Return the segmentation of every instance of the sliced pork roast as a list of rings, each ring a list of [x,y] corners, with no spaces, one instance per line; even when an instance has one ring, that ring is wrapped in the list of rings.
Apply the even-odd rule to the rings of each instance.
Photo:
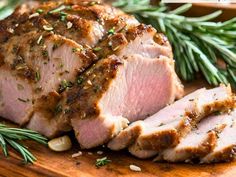
[[[103,51],[114,50],[121,64],[116,67],[115,75],[104,84],[102,80],[107,78],[103,77],[96,77],[101,82],[94,85],[92,81],[93,77],[86,79],[91,83],[92,87],[102,86],[103,84],[107,85],[106,89],[102,89],[99,97],[93,100],[86,106],[95,112],[92,116],[86,112],[81,115],[72,116],[72,125],[77,135],[78,140],[82,148],[91,148],[105,143],[114,136],[121,130],[127,126],[127,124],[120,124],[124,127],[118,127],[121,129],[114,131],[114,123],[111,124],[111,120],[116,122],[119,117],[123,123],[124,118],[131,122],[138,120],[143,119],[152,114],[174,101],[176,97],[180,97],[183,93],[182,87],[174,71],[174,65],[173,60],[160,55],[164,55],[171,56],[169,52],[170,50],[166,45],[166,41],[162,42],[155,40],[157,36],[155,30],[152,28],[141,25],[127,31],[125,34],[121,33],[108,38],[108,44],[112,45],[110,50],[107,46],[101,48],[106,49]],[[80,95],[81,90],[77,89],[77,94],[68,92],[69,96],[66,97],[68,98],[72,97],[69,95]],[[85,104],[85,100],[80,101],[80,97],[78,97],[73,105],[77,105],[76,101]],[[88,127],[96,126],[96,129],[90,129],[88,134]],[[164,49],[160,48],[163,44]],[[95,68],[100,65],[96,64]],[[148,67],[148,71],[144,69]],[[109,120],[109,124],[105,123]],[[91,93],[87,95],[93,95]],[[113,40],[117,38],[118,40]],[[84,107],[80,105],[79,107]]]
[[[82,46],[72,41],[60,36],[49,33],[41,33],[31,32],[21,36],[12,37],[9,41],[1,46],[1,59],[3,64],[0,68],[1,71],[3,68],[10,70],[3,75],[0,75],[2,85],[4,85],[4,80],[8,79],[7,73],[9,73],[16,78],[22,79],[24,83],[19,91],[26,92],[25,95],[19,94],[19,96],[17,91],[12,97],[12,100],[8,99],[7,94],[2,94],[2,102],[4,102],[2,109],[8,110],[8,112],[18,109],[18,105],[22,103],[22,99],[28,100],[27,103],[31,105],[31,112],[34,103],[39,97],[53,91],[63,91],[64,88],[70,81],[75,79],[77,74],[82,71],[98,58],[96,56],[91,50],[79,51],[74,51],[73,48],[81,48]],[[26,123],[29,119],[27,116],[19,117],[19,114],[8,116],[1,112],[0,115],[17,123],[22,124]],[[15,86],[6,85],[1,87],[0,90],[3,93],[8,93]],[[27,97],[28,93],[24,88],[31,88],[31,95]],[[28,114],[28,110],[21,109],[19,108],[22,113]],[[57,45],[57,48],[54,46]],[[14,104],[10,103],[14,102]]]
[[[228,109],[233,107],[234,103],[231,92],[230,87],[221,86],[221,87],[209,90],[201,89],[194,92],[188,95],[169,106],[168,106],[152,116],[146,119],[142,122],[138,122],[137,124],[141,125],[142,130],[137,131],[137,127],[136,123],[130,124],[136,129],[129,128],[130,132],[122,133],[127,130],[123,131],[108,144],[108,148],[109,147],[114,150],[119,150],[125,147],[124,144],[129,145],[129,139],[127,137],[123,138],[125,134],[132,134],[132,136],[138,137],[135,143],[129,147],[130,152],[135,155],[141,158],[147,158],[149,153],[145,153],[144,157],[140,151],[144,152],[144,150],[150,150],[150,156],[153,156],[154,154],[152,150],[156,150],[156,154],[163,149],[166,148],[177,145],[179,142],[181,137],[185,136],[200,119],[206,115],[214,111]],[[122,144],[119,144],[119,139],[123,139]],[[135,132],[140,133],[140,135],[135,135]],[[128,141],[124,142],[124,139]]]
[[[156,150],[159,154],[163,149],[168,148],[175,146],[180,142],[181,138],[185,136],[189,133],[192,128],[194,128],[199,121],[206,116],[216,111],[228,111],[229,109],[234,107],[234,101],[230,87],[226,87],[222,85],[220,87],[208,90],[203,89],[199,92],[197,97],[193,98],[195,102],[192,110],[188,110],[183,114],[177,115],[171,122],[163,121],[163,117],[160,118],[156,117],[158,121],[158,119],[162,119],[158,127],[153,127],[155,126],[151,121],[148,123],[152,126],[147,125],[147,129],[144,129],[144,133],[141,134],[133,145],[129,147],[129,151],[134,155],[140,155],[139,150]],[[141,158],[147,158],[144,156],[138,156]],[[192,100],[191,98],[187,101],[191,102]],[[178,107],[174,107],[175,112]],[[151,117],[155,120],[154,116]],[[149,121],[150,119],[145,119]]]
[[[217,143],[215,147],[212,152],[209,153],[209,154],[202,158],[200,162],[203,163],[204,163],[225,162],[234,160],[236,156],[235,152],[236,146],[236,135],[235,137],[236,131],[236,113],[235,109],[232,113],[226,115],[228,116],[227,118],[231,120],[227,122],[226,126],[222,131],[218,132],[217,137]]]
[[[175,85],[173,83],[173,78],[167,78],[172,76],[173,69],[168,58],[162,57],[158,59],[149,59],[136,55],[126,58],[117,68],[116,74],[113,79],[111,79],[107,90],[103,90],[103,94],[101,98],[93,101],[91,106],[97,105],[96,112],[99,112],[98,117],[93,118],[89,117],[85,117],[84,120],[80,120],[81,116],[76,117],[72,119],[72,125],[77,133],[77,137],[82,147],[87,148],[93,147],[105,143],[122,129],[126,127],[127,125],[116,131],[116,133],[99,133],[102,132],[96,129],[90,130],[91,137],[87,137],[86,133],[88,129],[88,122],[93,125],[99,127],[100,123],[100,130],[104,129],[107,131],[113,127],[107,129],[103,121],[109,119],[115,120],[120,117],[128,119],[131,122],[145,118],[171,101],[170,99],[176,92],[176,90],[168,90],[171,88],[175,89]],[[142,72],[145,68],[149,68],[149,72]],[[101,139],[93,139],[97,134]],[[165,92],[167,94],[158,94]],[[156,84],[158,83],[163,83],[160,85]],[[115,97],[117,101],[113,101]],[[157,89],[161,92],[156,92]],[[164,81],[167,82],[163,85]],[[101,115],[102,119],[99,120]]]
[[[194,109],[195,103],[195,98],[204,90],[202,89],[201,89],[189,95],[188,95],[172,104],[159,111],[159,112],[148,118],[143,121],[135,122],[132,124],[126,129],[122,131],[114,138],[109,142],[108,147],[113,150],[120,150],[127,147],[132,144],[131,138],[136,137],[138,138],[140,135],[144,133],[145,127],[151,131],[155,128],[160,126],[161,129],[165,122],[165,124],[169,122],[173,122],[173,120],[179,120],[180,124],[183,123],[183,126],[180,126],[180,128],[185,127],[185,121],[188,120],[188,116],[184,116],[186,111]],[[150,122],[150,125],[154,125],[152,126],[146,126],[146,122]],[[132,137],[128,136],[125,135],[130,134],[132,135]],[[119,142],[122,141],[122,143]],[[159,117],[157,118],[154,117]],[[132,140],[135,141],[137,140]]]
[[[30,96],[25,95],[23,96],[15,94],[14,100],[29,100],[26,105],[28,105],[27,110],[20,110],[23,116],[19,117],[19,113],[14,115],[14,111],[9,111],[14,109],[18,104],[22,105],[22,103],[8,104],[6,99],[2,96],[4,104],[1,109],[11,115],[9,116],[5,113],[0,115],[13,121],[20,124],[24,124],[28,122],[33,112],[33,105],[37,102],[37,98],[44,95],[39,101],[38,105],[44,100],[52,95],[58,98],[58,94],[52,94],[56,92],[60,93],[71,86],[71,81],[74,81],[78,74],[83,71],[94,62],[97,58],[93,51],[97,51],[88,45],[93,45],[102,38],[107,35],[108,28],[112,26],[112,30],[116,31],[134,24],[138,24],[136,20],[131,16],[126,15],[120,11],[105,5],[104,6],[96,4],[92,6],[86,2],[84,5],[71,5],[71,2],[67,1],[54,2],[46,2],[40,5],[38,4],[34,9],[31,3],[25,4],[18,8],[14,14],[1,22],[2,25],[0,30],[1,42],[0,50],[1,54],[1,62],[8,66],[3,70],[10,69],[13,75],[23,77],[24,82],[28,84],[27,88],[31,88]],[[41,127],[36,122],[32,121],[28,127],[40,131]],[[103,25],[102,34],[97,30],[101,29],[92,23],[98,23],[98,21],[101,21],[99,25]],[[46,136],[53,136],[44,127],[42,131],[47,131]],[[33,114],[33,121],[37,117],[42,117],[40,112],[40,116]],[[4,87],[2,91],[4,93],[8,92],[8,88]],[[66,37],[73,38],[75,41],[83,43],[81,45]],[[55,32],[62,35],[65,33],[65,37],[54,34]],[[34,110],[38,110],[39,106],[35,106]],[[61,10],[67,10],[65,13]],[[52,13],[49,16],[47,12]],[[98,33],[99,37],[95,38]],[[7,77],[6,74],[1,76]],[[65,16],[65,20],[61,18]],[[52,27],[50,23],[54,23]],[[128,23],[125,23],[126,18]],[[6,81],[6,78],[1,79]],[[46,95],[50,92],[49,96]],[[77,31],[80,31],[79,35]],[[26,99],[22,97],[27,97]]]
[[[125,118],[132,122],[136,120],[143,119],[159,110],[179,97],[183,94],[183,87],[180,83],[174,71],[174,60],[161,55],[172,56],[170,47],[163,35],[158,35],[154,29],[149,26],[140,25],[121,32],[109,35],[107,40],[122,36],[116,42],[106,46],[98,43],[100,50],[95,51],[100,58],[100,51],[108,51],[113,50],[114,55],[121,64],[116,67],[115,75],[111,78],[106,78],[102,72],[107,71],[109,75],[111,71],[110,65],[104,65],[108,68],[101,69],[100,73],[94,74],[101,67],[101,63],[107,63],[107,60],[115,57],[110,57],[102,59],[91,68],[79,77],[78,81],[85,76],[88,83],[92,83],[93,87],[102,88],[100,92],[94,93],[93,90],[98,90],[94,88],[86,95],[101,95],[88,102],[87,99],[79,96],[85,91],[79,87],[68,91],[64,97],[69,99],[72,97],[77,97],[71,103],[69,100],[69,106],[73,106],[79,103],[80,107],[84,107],[82,110],[86,108],[84,115],[73,114],[68,116],[68,111],[62,111],[61,107],[67,102],[59,103],[47,108],[45,114],[44,106],[37,104],[38,111],[34,114],[33,118],[30,122],[28,127],[43,133],[50,137],[61,132],[61,128],[66,121],[72,119],[72,125],[77,133],[79,141],[82,147],[87,148],[94,147],[108,141],[112,137],[122,129],[127,126],[128,121],[124,124],[119,121],[118,117],[125,117],[121,119],[124,122]],[[97,129],[91,130],[89,134],[85,132],[90,122],[92,125],[94,121],[98,127],[98,122],[101,122],[101,128],[104,127],[103,131]],[[99,114],[91,116],[86,111],[97,110],[94,112],[102,112]],[[54,100],[51,95],[43,98],[42,103],[46,100]],[[64,115],[55,115],[54,113],[59,107],[60,113],[67,113]],[[94,87],[93,82],[95,75],[98,80]],[[106,128],[106,121],[109,121],[109,128]],[[135,48],[138,44],[142,44],[141,48]],[[121,127],[115,131],[111,130],[115,127]],[[117,101],[111,101],[111,98],[117,98]],[[92,138],[102,134],[101,138]],[[149,72],[142,72],[148,67]],[[113,49],[114,45],[121,47]],[[86,73],[91,73],[87,78]],[[150,48],[153,52],[148,53]],[[155,92],[157,88],[160,92]],[[114,126],[119,124],[124,126]],[[100,114],[103,121],[100,120]],[[108,53],[104,56],[111,55]],[[109,115],[110,119],[106,119]],[[53,118],[55,116],[60,118]],[[101,133],[104,131],[108,133]],[[48,127],[46,131],[45,127]],[[142,92],[137,91],[142,90]]]
[[[213,115],[203,119],[187,136],[182,139],[178,145],[174,148],[169,149],[165,150],[161,153],[158,156],[155,160],[157,161],[164,160],[172,162],[176,162],[183,161],[188,162],[192,160],[196,160],[207,155],[209,153],[214,149],[217,143],[217,136],[218,138],[220,132],[222,132],[227,125],[231,125],[234,118],[231,114],[233,113],[224,113],[220,115]]]

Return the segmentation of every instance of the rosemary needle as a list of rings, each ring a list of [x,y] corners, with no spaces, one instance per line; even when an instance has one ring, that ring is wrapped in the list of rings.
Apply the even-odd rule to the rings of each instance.
[[[159,31],[165,33],[172,45],[176,62],[176,70],[179,76],[184,80],[192,80],[196,78],[197,73],[201,72],[209,84],[214,85],[218,85],[221,83],[231,83],[235,88],[236,84],[235,67],[236,69],[236,18],[223,22],[210,22],[223,12],[219,11],[200,17],[186,17],[181,14],[187,11],[191,8],[192,4],[185,4],[171,11],[163,4],[155,5],[151,5],[149,0],[117,0],[113,5],[120,8],[126,12],[134,15],[142,23],[150,24]],[[227,67],[222,69],[222,67],[217,65],[217,58],[221,58]]]
[[[97,166],[95,167],[100,167],[106,165],[112,161],[106,158],[108,157],[102,157],[104,158],[97,159],[95,165]]]
[[[38,133],[34,131],[26,129],[16,128],[10,128],[3,124],[0,124],[0,145],[3,151],[4,156],[8,156],[8,146],[10,146],[15,150],[20,153],[23,158],[25,163],[32,163],[37,160],[36,159],[33,154],[29,151],[27,147],[22,144],[22,140],[32,140],[42,144],[47,144],[47,139]]]

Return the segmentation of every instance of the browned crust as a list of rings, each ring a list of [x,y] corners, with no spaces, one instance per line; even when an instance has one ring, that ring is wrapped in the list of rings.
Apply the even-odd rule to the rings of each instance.
[[[217,136],[215,132],[213,131],[212,131],[208,133],[207,137],[203,143],[197,148],[196,149],[190,148],[186,149],[186,152],[190,154],[190,158],[201,157],[205,156],[207,154],[212,151],[215,147],[217,142]]]
[[[179,135],[176,129],[173,129],[169,130],[164,130],[160,132],[154,133],[144,137],[140,136],[135,144],[139,144],[138,145],[141,149],[150,150],[154,150],[159,151],[165,149],[165,148],[173,146],[178,144],[179,142]]]
[[[211,158],[207,160],[202,162],[203,163],[210,163],[223,162],[227,162],[235,160],[236,156],[236,145],[231,145],[218,152],[213,154]]]
[[[185,135],[185,134],[191,130],[191,125],[189,122],[189,118],[186,116],[181,122],[178,127],[174,128],[175,129],[159,131],[155,134],[155,133],[145,136],[141,136],[138,138],[139,146],[143,148],[143,149],[160,151],[166,148],[175,146],[180,142],[180,138]]]
[[[71,117],[80,119],[91,118],[96,117],[100,111],[97,106],[97,101],[103,94],[107,90],[112,79],[111,78],[115,77],[118,65],[121,65],[121,62],[115,58],[107,58],[109,59],[100,60],[97,64],[93,66],[81,75],[78,77],[78,81],[74,87],[60,95],[56,92],[52,92],[47,95],[43,96],[36,100],[34,108],[34,112],[39,112],[42,116],[50,121],[50,119],[56,119],[70,122]],[[109,131],[113,132],[116,128],[114,127]]]
[[[111,6],[98,3],[90,6],[90,2],[72,1],[64,0],[56,1],[42,2],[34,7],[36,8],[29,8],[26,3],[21,6],[10,16],[7,19],[0,21],[0,43],[5,42],[11,37],[15,35],[20,35],[27,32],[34,31],[43,31],[43,25],[50,25],[54,28],[54,32],[58,34],[63,35],[79,43],[80,43],[81,39],[89,35],[89,28],[91,28],[90,22],[97,22],[101,24],[104,28],[104,36],[109,29],[109,28],[113,28],[117,31],[124,28],[126,25],[126,20],[134,17],[129,16],[117,9],[113,9]],[[60,12],[50,13],[49,12],[62,6],[63,5],[68,7]],[[37,8],[43,10],[39,16],[29,19],[29,16],[37,12]],[[69,20],[73,25],[71,29],[67,29],[67,23]],[[62,19],[61,12],[65,13],[67,15]],[[20,9],[24,9],[23,8],[28,10],[20,13]],[[10,28],[13,32],[9,32]],[[84,45],[87,43],[81,43]]]
[[[108,58],[106,59],[100,60],[84,73],[78,77],[78,85],[67,91],[64,96],[64,100],[66,104],[70,107],[70,114],[67,115],[70,117],[75,117],[81,119],[90,118],[94,118],[99,115],[100,111],[98,107],[97,102],[107,90],[108,89],[110,84],[111,84],[112,78],[116,77],[118,66],[122,64],[120,60],[116,58]]]
[[[123,131],[115,137],[108,143],[108,148],[109,148],[116,151],[123,149],[134,143],[139,136],[142,132],[143,131],[143,127],[139,124],[138,124],[134,126],[133,125],[132,130],[127,130],[127,131],[125,130]],[[126,139],[125,144],[121,144],[121,142],[124,142],[120,139]]]
[[[158,155],[154,160],[155,161],[160,161],[177,162],[183,162],[187,163],[192,162],[192,158],[193,159],[195,160],[196,158],[198,159],[205,156],[205,155],[209,153],[213,150],[216,145],[217,139],[217,137],[214,131],[212,131],[207,134],[207,137],[203,143],[199,146],[195,148],[191,148],[189,147],[182,150],[177,151],[176,153],[178,153],[178,156],[182,156],[181,158],[175,159],[166,159],[163,154]]]
[[[169,46],[170,48],[170,45],[165,36],[159,33],[156,33],[156,30],[152,27],[148,25],[140,24],[140,25],[133,27],[128,28],[130,29],[125,29],[119,32],[112,35],[110,35],[105,39],[98,43],[97,47],[103,48],[102,49],[102,50],[95,53],[97,54],[99,58],[102,58],[110,55],[116,53],[114,54],[118,54],[124,47],[128,45],[128,43],[134,40],[139,36],[141,36],[145,34],[146,33],[153,33],[153,37],[155,42],[160,45],[163,46]]]
[[[25,39],[23,44],[19,45],[17,44],[21,41],[22,43],[21,37],[15,37],[10,40],[12,43],[9,45],[3,46],[9,51],[10,49],[13,60],[8,63],[4,62],[4,57],[8,57],[6,52],[1,58],[5,64],[10,65],[13,72],[19,76],[33,83],[36,83],[35,77],[37,70],[33,64],[36,59],[40,58],[43,60],[42,63],[46,63],[50,62],[48,55],[44,56],[44,52],[46,52],[44,42],[49,41],[55,45],[55,50],[59,49],[61,45],[65,44],[71,47],[71,53],[74,48],[80,47],[76,43],[61,36],[45,32],[33,33],[35,32],[31,32],[23,35]],[[91,49],[85,49],[82,51],[76,51],[76,54],[83,64],[79,71],[78,69],[78,74],[82,72],[89,66],[97,60],[96,56]],[[42,44],[36,44],[40,36],[42,36]]]
[[[29,14],[31,9],[28,3],[26,3],[16,8],[12,15],[11,15],[3,20],[0,21],[0,43],[6,42],[12,34],[9,30],[9,29],[13,29],[14,30],[17,26],[17,24],[22,23],[28,20],[28,14]],[[36,2],[34,3],[35,7],[37,7],[37,3]]]
[[[231,89],[228,85],[227,89],[229,96],[229,98],[223,101],[218,101],[216,100],[215,102],[204,107],[202,113],[196,112],[198,110],[191,112],[186,112],[182,121],[179,125],[179,126],[174,129],[170,130],[171,131],[166,130],[148,135],[143,136],[141,135],[138,139],[139,146],[143,149],[160,151],[164,149],[164,148],[168,148],[176,146],[179,142],[181,138],[187,134],[191,129],[195,127],[198,122],[204,117],[208,115],[217,111],[228,111],[233,108],[234,108],[235,104],[234,98],[231,91]]]

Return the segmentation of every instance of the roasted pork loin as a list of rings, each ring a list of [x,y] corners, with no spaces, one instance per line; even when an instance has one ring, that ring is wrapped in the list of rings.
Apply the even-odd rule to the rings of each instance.
[[[194,129],[185,137],[182,138],[180,142],[176,147],[165,150],[161,153],[159,155],[156,159],[157,160],[164,160],[174,162],[183,161],[187,161],[196,160],[202,157],[203,157],[212,151],[215,147],[217,143],[217,136],[218,138],[220,132],[230,123],[232,123],[232,116],[228,115],[231,113],[225,113],[221,115],[213,115],[203,119],[200,123],[196,125]],[[218,114],[218,111],[217,113],[214,114]]]
[[[174,62],[171,47],[164,35],[157,33],[155,29],[150,26],[139,24],[135,18],[120,11],[108,5],[83,1],[53,1],[28,3],[21,6],[9,17],[1,22],[0,35],[0,62],[0,72],[5,73],[0,75],[0,101],[1,105],[0,116],[37,131],[51,138],[73,128],[82,148],[91,148],[105,143],[127,126],[129,122],[144,119],[182,96],[183,88],[174,70]]]
[[[155,161],[184,162],[189,162],[196,159],[203,163],[226,161],[234,159],[236,141],[235,136],[235,101],[230,86],[222,86],[212,89],[200,89],[182,98],[183,94],[183,87],[175,72],[172,50],[167,38],[149,25],[140,24],[134,17],[108,5],[93,1],[60,0],[43,2],[35,1],[30,1],[17,8],[13,14],[0,22],[0,116],[30,129],[35,130],[50,138],[68,131],[74,130],[76,137],[82,148],[86,149],[105,144],[112,150],[128,149],[130,153],[139,158],[147,158],[156,156]],[[218,111],[221,115],[215,115]]]
[[[196,91],[175,102],[175,103],[171,105],[166,107],[157,113],[141,122],[134,122],[131,126],[124,130],[119,133],[114,139],[109,142],[108,147],[114,150],[119,150],[126,147],[130,145],[129,150],[132,154],[137,156],[141,158],[147,158],[155,155],[153,151],[156,151],[156,154],[161,151],[166,148],[175,146],[179,143],[180,139],[190,132],[193,126],[194,126],[203,118],[213,112],[220,110],[228,110],[234,106],[234,101],[230,87],[221,86],[217,88],[208,90],[202,89]],[[135,140],[130,141],[129,136],[124,136],[128,134],[137,138],[134,144],[130,144]],[[144,156],[140,151],[144,152],[147,149],[149,153],[145,152]],[[138,135],[134,133],[141,133]],[[119,143],[120,140],[123,143]]]
[[[205,163],[224,162],[231,161],[235,159],[236,139],[235,135],[236,133],[236,111],[234,110],[230,113],[224,114],[221,116],[227,116],[228,122],[227,120],[226,125],[223,130],[219,131],[217,134],[217,142],[215,147],[212,152],[211,152],[204,157],[203,156],[200,160],[201,163]]]

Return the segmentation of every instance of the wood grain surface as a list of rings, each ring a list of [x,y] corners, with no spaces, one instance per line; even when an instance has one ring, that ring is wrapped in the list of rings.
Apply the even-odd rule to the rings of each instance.
[[[147,160],[140,160],[131,156],[127,151],[117,152],[113,152],[105,148],[100,148],[89,151],[83,151],[83,155],[72,159],[72,154],[73,154],[79,151],[79,145],[75,143],[73,149],[67,152],[59,153],[54,152],[42,145],[32,142],[26,142],[27,145],[32,152],[38,159],[34,165],[26,165],[22,162],[20,157],[12,150],[10,152],[10,157],[6,158],[0,152],[0,176],[3,177],[71,177],[236,177],[236,162],[208,165],[186,164],[153,163],[151,159]],[[186,93],[192,92],[194,90],[207,85],[200,80],[193,83],[185,83]],[[112,162],[107,165],[100,168],[96,168],[95,163],[97,158],[106,157],[112,161]],[[129,169],[129,165],[132,164],[140,166],[143,172],[134,172]],[[97,150],[105,152],[101,155],[97,154]]]

